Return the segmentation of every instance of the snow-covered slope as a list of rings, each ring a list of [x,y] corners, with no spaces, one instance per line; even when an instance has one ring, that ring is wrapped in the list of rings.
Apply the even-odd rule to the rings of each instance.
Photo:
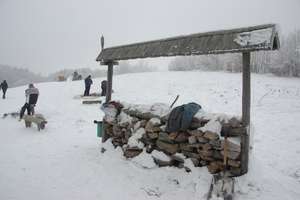
[[[108,150],[103,155],[100,151],[101,141],[96,136],[96,126],[91,122],[95,119],[100,119],[103,115],[98,105],[82,105],[80,100],[72,97],[83,93],[83,81],[75,82],[45,83],[37,84],[41,94],[35,111],[44,114],[48,121],[47,128],[39,133],[35,127],[26,130],[24,123],[10,117],[0,120],[0,199],[35,199],[39,200],[62,199],[101,199],[105,200],[126,199],[205,199],[211,178],[206,168],[192,168],[192,173],[187,173],[183,169],[171,168],[159,168],[153,165],[151,157],[144,153],[132,160],[124,159],[120,149],[113,149],[108,143],[104,144]],[[300,198],[300,125],[298,121],[300,117],[300,79],[277,78],[270,76],[252,75],[252,115],[254,148],[252,152],[249,173],[237,179],[236,199],[287,199],[294,200]],[[206,111],[239,115],[241,114],[241,74],[233,74],[217,72],[157,72],[151,73],[122,75],[114,77],[113,94],[113,99],[134,103],[150,104],[160,102],[171,104],[177,94],[181,95],[175,106],[194,101],[200,104]],[[5,100],[0,99],[0,114],[18,111],[24,102],[24,87],[9,89]],[[91,92],[99,92],[101,79],[95,79]]]

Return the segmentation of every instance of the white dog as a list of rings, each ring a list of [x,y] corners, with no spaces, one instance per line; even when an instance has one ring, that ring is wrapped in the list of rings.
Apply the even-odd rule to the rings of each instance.
[[[31,127],[31,124],[34,123],[37,125],[38,130],[39,132],[42,128],[42,130],[44,129],[47,122],[43,115],[41,114],[36,114],[32,115],[26,115],[22,118],[24,119],[26,128],[29,127]]]

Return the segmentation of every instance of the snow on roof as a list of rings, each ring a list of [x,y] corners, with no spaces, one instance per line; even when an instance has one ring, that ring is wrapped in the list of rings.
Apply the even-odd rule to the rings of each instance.
[[[259,45],[263,45],[268,44],[271,42],[270,39],[272,36],[273,31],[272,28],[267,28],[265,29],[252,31],[250,32],[245,32],[237,34],[235,40],[234,38],[234,42],[235,42],[241,46],[246,46]]]

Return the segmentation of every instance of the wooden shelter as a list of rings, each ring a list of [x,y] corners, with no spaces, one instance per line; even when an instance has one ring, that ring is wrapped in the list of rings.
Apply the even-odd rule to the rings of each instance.
[[[111,100],[112,85],[113,65],[117,65],[119,60],[124,60],[140,58],[158,57],[177,56],[203,55],[212,54],[237,53],[242,53],[243,57],[242,106],[242,118],[243,124],[248,130],[246,134],[241,136],[241,161],[242,175],[248,172],[249,147],[249,139],[250,133],[249,129],[250,119],[250,106],[251,96],[250,92],[251,87],[250,68],[250,56],[252,51],[269,50],[277,50],[280,46],[278,32],[275,24],[266,24],[257,26],[242,28],[201,33],[194,34],[144,42],[107,48],[103,48],[96,60],[100,62],[103,65],[108,65],[108,72],[107,77],[108,83],[106,99],[106,103]]]

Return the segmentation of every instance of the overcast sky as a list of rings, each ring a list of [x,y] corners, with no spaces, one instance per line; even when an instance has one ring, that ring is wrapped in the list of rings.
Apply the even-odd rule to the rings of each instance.
[[[104,34],[106,47],[111,46],[186,34],[268,23],[278,23],[283,34],[300,28],[300,0],[0,0],[0,64],[6,64],[30,69],[35,72],[45,74],[66,68],[88,67],[93,68],[99,67],[95,60],[100,50],[100,35]]]

